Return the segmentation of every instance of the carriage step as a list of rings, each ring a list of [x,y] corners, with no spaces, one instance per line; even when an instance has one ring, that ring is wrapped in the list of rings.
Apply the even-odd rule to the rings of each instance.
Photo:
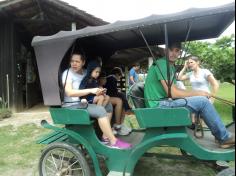
[[[64,141],[68,139],[68,136],[66,134],[59,132],[55,131],[53,132],[48,134],[37,140],[37,143],[40,144],[49,144],[53,142],[60,142]]]
[[[123,172],[111,171],[110,171],[107,176],[123,176]],[[132,174],[128,173],[125,173],[125,176],[129,176]]]

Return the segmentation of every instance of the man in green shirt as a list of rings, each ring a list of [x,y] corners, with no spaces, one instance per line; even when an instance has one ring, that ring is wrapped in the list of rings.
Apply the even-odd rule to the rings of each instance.
[[[208,98],[212,96],[208,93],[203,91],[185,90],[180,89],[175,85],[176,81],[174,77],[175,77],[175,70],[174,65],[175,61],[179,58],[181,51],[181,43],[170,43],[168,50],[169,59],[163,58],[155,61],[153,65],[150,67],[145,83],[144,92],[144,96],[146,100],[146,107],[150,107],[152,108],[156,107],[165,108],[186,107],[192,113],[200,114],[212,133],[215,137],[220,143],[220,148],[227,148],[231,147],[235,145],[235,139],[234,135],[229,132],[224,125],[219,115],[216,111],[214,107],[210,102]],[[167,95],[169,89],[167,85],[168,81],[167,76],[167,63],[169,61],[170,81],[174,80],[170,88],[170,94],[172,99],[167,99]],[[158,101],[152,101],[156,99]]]
[[[148,101],[148,99],[152,99],[159,100],[163,99],[167,97],[167,94],[164,89],[160,81],[163,80],[168,80],[167,77],[167,62],[166,58],[163,58],[156,60],[152,66],[150,68],[148,72],[148,75],[145,82],[144,96],[147,101],[145,101],[146,107],[157,107],[158,105],[158,101]],[[170,65],[170,70],[171,76],[170,74],[171,80],[174,79],[174,83],[176,83],[176,81],[175,76],[173,79],[173,76],[175,72],[175,67],[172,65]],[[159,65],[159,69],[158,67]]]

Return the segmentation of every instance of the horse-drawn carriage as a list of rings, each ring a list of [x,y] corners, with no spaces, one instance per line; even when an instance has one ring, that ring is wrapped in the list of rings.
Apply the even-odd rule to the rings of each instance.
[[[213,161],[235,161],[235,149],[220,149],[209,131],[205,131],[204,138],[198,139],[193,135],[193,131],[186,127],[191,124],[190,112],[184,107],[174,108],[146,108],[144,104],[143,93],[143,84],[141,83],[132,87],[129,94],[133,102],[134,106],[133,110],[141,129],[134,130],[126,139],[133,144],[132,148],[123,150],[111,148],[100,142],[94,129],[94,121],[91,120],[86,109],[75,109],[62,107],[62,98],[61,93],[63,88],[60,84],[61,74],[67,63],[70,55],[78,45],[84,49],[85,53],[92,53],[103,58],[108,58],[117,51],[128,48],[147,47],[152,55],[150,45],[168,44],[169,39],[184,42],[195,40],[214,38],[219,36],[234,20],[235,16],[235,6],[234,3],[223,6],[203,9],[190,9],[179,13],[159,16],[152,16],[138,20],[122,22],[118,22],[102,26],[93,27],[89,27],[76,31],[62,31],[52,36],[40,37],[35,37],[32,42],[35,51],[40,78],[44,101],[44,104],[50,106],[50,112],[54,123],[59,125],[52,125],[42,120],[42,126],[53,131],[39,140],[38,143],[44,144],[48,144],[42,153],[39,164],[39,173],[43,176],[90,175],[90,170],[87,160],[88,156],[92,161],[93,167],[97,176],[102,176],[98,156],[103,158],[109,171],[108,176],[123,175],[132,175],[137,162],[147,151],[153,147],[158,147],[169,146],[181,149],[184,157],[193,157],[200,160]],[[234,122],[226,126],[229,131],[235,132]]]

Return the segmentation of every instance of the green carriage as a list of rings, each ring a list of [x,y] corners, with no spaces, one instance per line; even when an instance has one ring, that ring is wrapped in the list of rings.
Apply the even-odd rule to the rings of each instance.
[[[166,146],[179,148],[183,153],[183,157],[193,157],[200,160],[213,161],[235,161],[235,149],[220,149],[209,131],[205,131],[204,138],[199,139],[194,136],[193,131],[186,127],[191,124],[190,112],[184,107],[176,108],[144,108],[143,90],[144,84],[140,83],[132,87],[129,93],[134,105],[133,110],[141,129],[135,129],[130,135],[123,138],[133,144],[132,148],[124,150],[111,148],[100,142],[94,127],[96,122],[91,120],[86,109],[75,109],[62,107],[60,78],[63,66],[66,63],[65,58],[72,52],[76,45],[82,46],[86,52],[91,52],[103,58],[108,58],[117,51],[122,49],[142,47],[146,46],[150,49],[149,45],[158,45],[166,43],[168,37],[178,41],[188,41],[213,38],[218,37],[224,30],[228,26],[232,23],[235,17],[235,6],[234,3],[214,8],[198,9],[193,9],[178,13],[169,15],[157,16],[154,15],[143,19],[123,22],[118,22],[103,26],[93,27],[89,27],[76,31],[62,31],[52,36],[40,37],[35,37],[32,42],[36,55],[43,95],[45,105],[50,106],[50,111],[54,126],[42,120],[42,126],[53,131],[39,140],[38,143],[47,144],[47,146],[42,153],[39,164],[39,172],[41,176],[51,176],[81,175],[90,176],[91,174],[87,159],[89,158],[92,162],[93,167],[97,176],[102,176],[98,158],[103,158],[109,171],[108,176],[124,175],[126,176],[133,175],[134,168],[138,160],[150,149],[154,147],[161,147]],[[234,121],[226,127],[234,133],[235,130]]]

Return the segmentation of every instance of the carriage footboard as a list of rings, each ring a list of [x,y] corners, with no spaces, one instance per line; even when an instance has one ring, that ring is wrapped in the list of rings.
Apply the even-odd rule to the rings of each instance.
[[[62,142],[68,140],[68,135],[67,135],[63,133],[58,131],[54,131],[44,136],[37,140],[37,143],[40,144],[49,144],[55,142]]]

